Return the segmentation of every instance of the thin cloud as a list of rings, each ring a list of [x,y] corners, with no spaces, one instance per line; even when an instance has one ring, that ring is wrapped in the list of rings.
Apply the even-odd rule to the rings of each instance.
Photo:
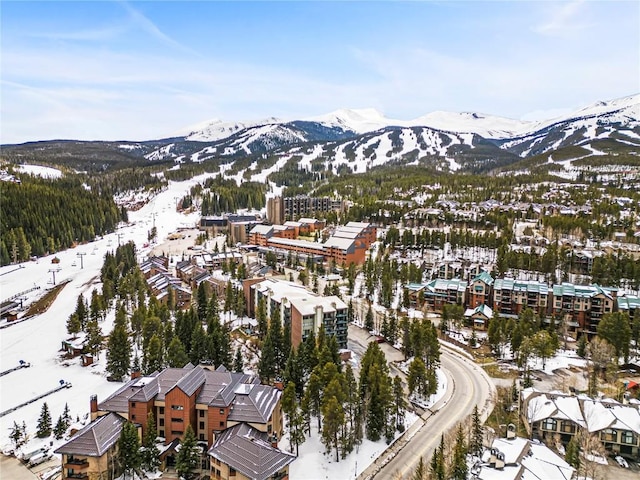
[[[148,34],[152,36],[166,45],[187,53],[196,54],[196,52],[167,35],[151,20],[139,11],[134,8],[127,2],[118,2],[124,8],[135,25]]]
[[[564,3],[557,7],[554,7],[549,17],[542,23],[533,27],[532,30],[537,33],[551,36],[564,35],[587,28],[588,24],[580,22],[578,18],[583,10],[584,0],[576,0],[568,3]]]

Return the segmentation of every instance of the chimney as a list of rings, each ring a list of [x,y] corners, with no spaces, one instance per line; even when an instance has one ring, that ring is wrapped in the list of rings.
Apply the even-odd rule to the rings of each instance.
[[[98,404],[97,395],[93,394],[95,395],[91,395],[90,400],[90,411],[91,421],[95,420],[96,417],[97,419],[98,409]]]
[[[130,376],[132,380],[135,379],[139,378],[141,375],[141,371],[139,370],[135,370],[133,371],[132,371]]]

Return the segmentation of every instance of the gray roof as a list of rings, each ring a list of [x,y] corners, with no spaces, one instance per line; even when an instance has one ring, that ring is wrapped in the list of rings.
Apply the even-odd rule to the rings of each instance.
[[[228,420],[232,421],[254,423],[266,423],[271,416],[278,401],[281,395],[279,390],[271,386],[254,384],[240,384],[235,390],[235,398]]]
[[[234,390],[239,383],[256,382],[260,380],[256,377],[240,373],[233,373],[216,369],[216,371],[205,369],[205,384],[198,396],[197,403],[206,405],[224,407],[228,406],[232,403],[235,396]]]
[[[75,434],[70,441],[58,448],[54,453],[61,454],[69,454],[96,457],[100,457],[117,442],[120,436],[125,419],[114,413],[109,414],[99,417],[94,421]]]
[[[259,480],[267,479],[294,461],[296,457],[271,446],[267,433],[261,432],[246,424],[239,424],[224,431],[217,439],[209,451],[209,455],[230,466],[250,479]]]
[[[128,412],[128,405],[129,401],[147,402],[153,399],[162,401],[167,393],[176,386],[190,396],[206,380],[202,368],[196,368],[190,363],[183,368],[166,368],[161,372],[131,380],[104,401],[99,404],[99,411]]]

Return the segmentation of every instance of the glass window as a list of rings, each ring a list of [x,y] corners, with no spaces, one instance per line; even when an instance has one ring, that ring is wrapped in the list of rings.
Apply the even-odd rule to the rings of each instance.
[[[635,444],[635,435],[630,431],[623,431],[621,435],[621,443],[630,444]]]

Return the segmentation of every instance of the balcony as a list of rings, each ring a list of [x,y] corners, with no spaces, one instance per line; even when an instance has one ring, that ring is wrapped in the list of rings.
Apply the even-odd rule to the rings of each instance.
[[[71,459],[68,459],[64,466],[65,469],[74,469],[72,470],[87,468],[89,465],[89,461],[86,459],[75,458]]]

